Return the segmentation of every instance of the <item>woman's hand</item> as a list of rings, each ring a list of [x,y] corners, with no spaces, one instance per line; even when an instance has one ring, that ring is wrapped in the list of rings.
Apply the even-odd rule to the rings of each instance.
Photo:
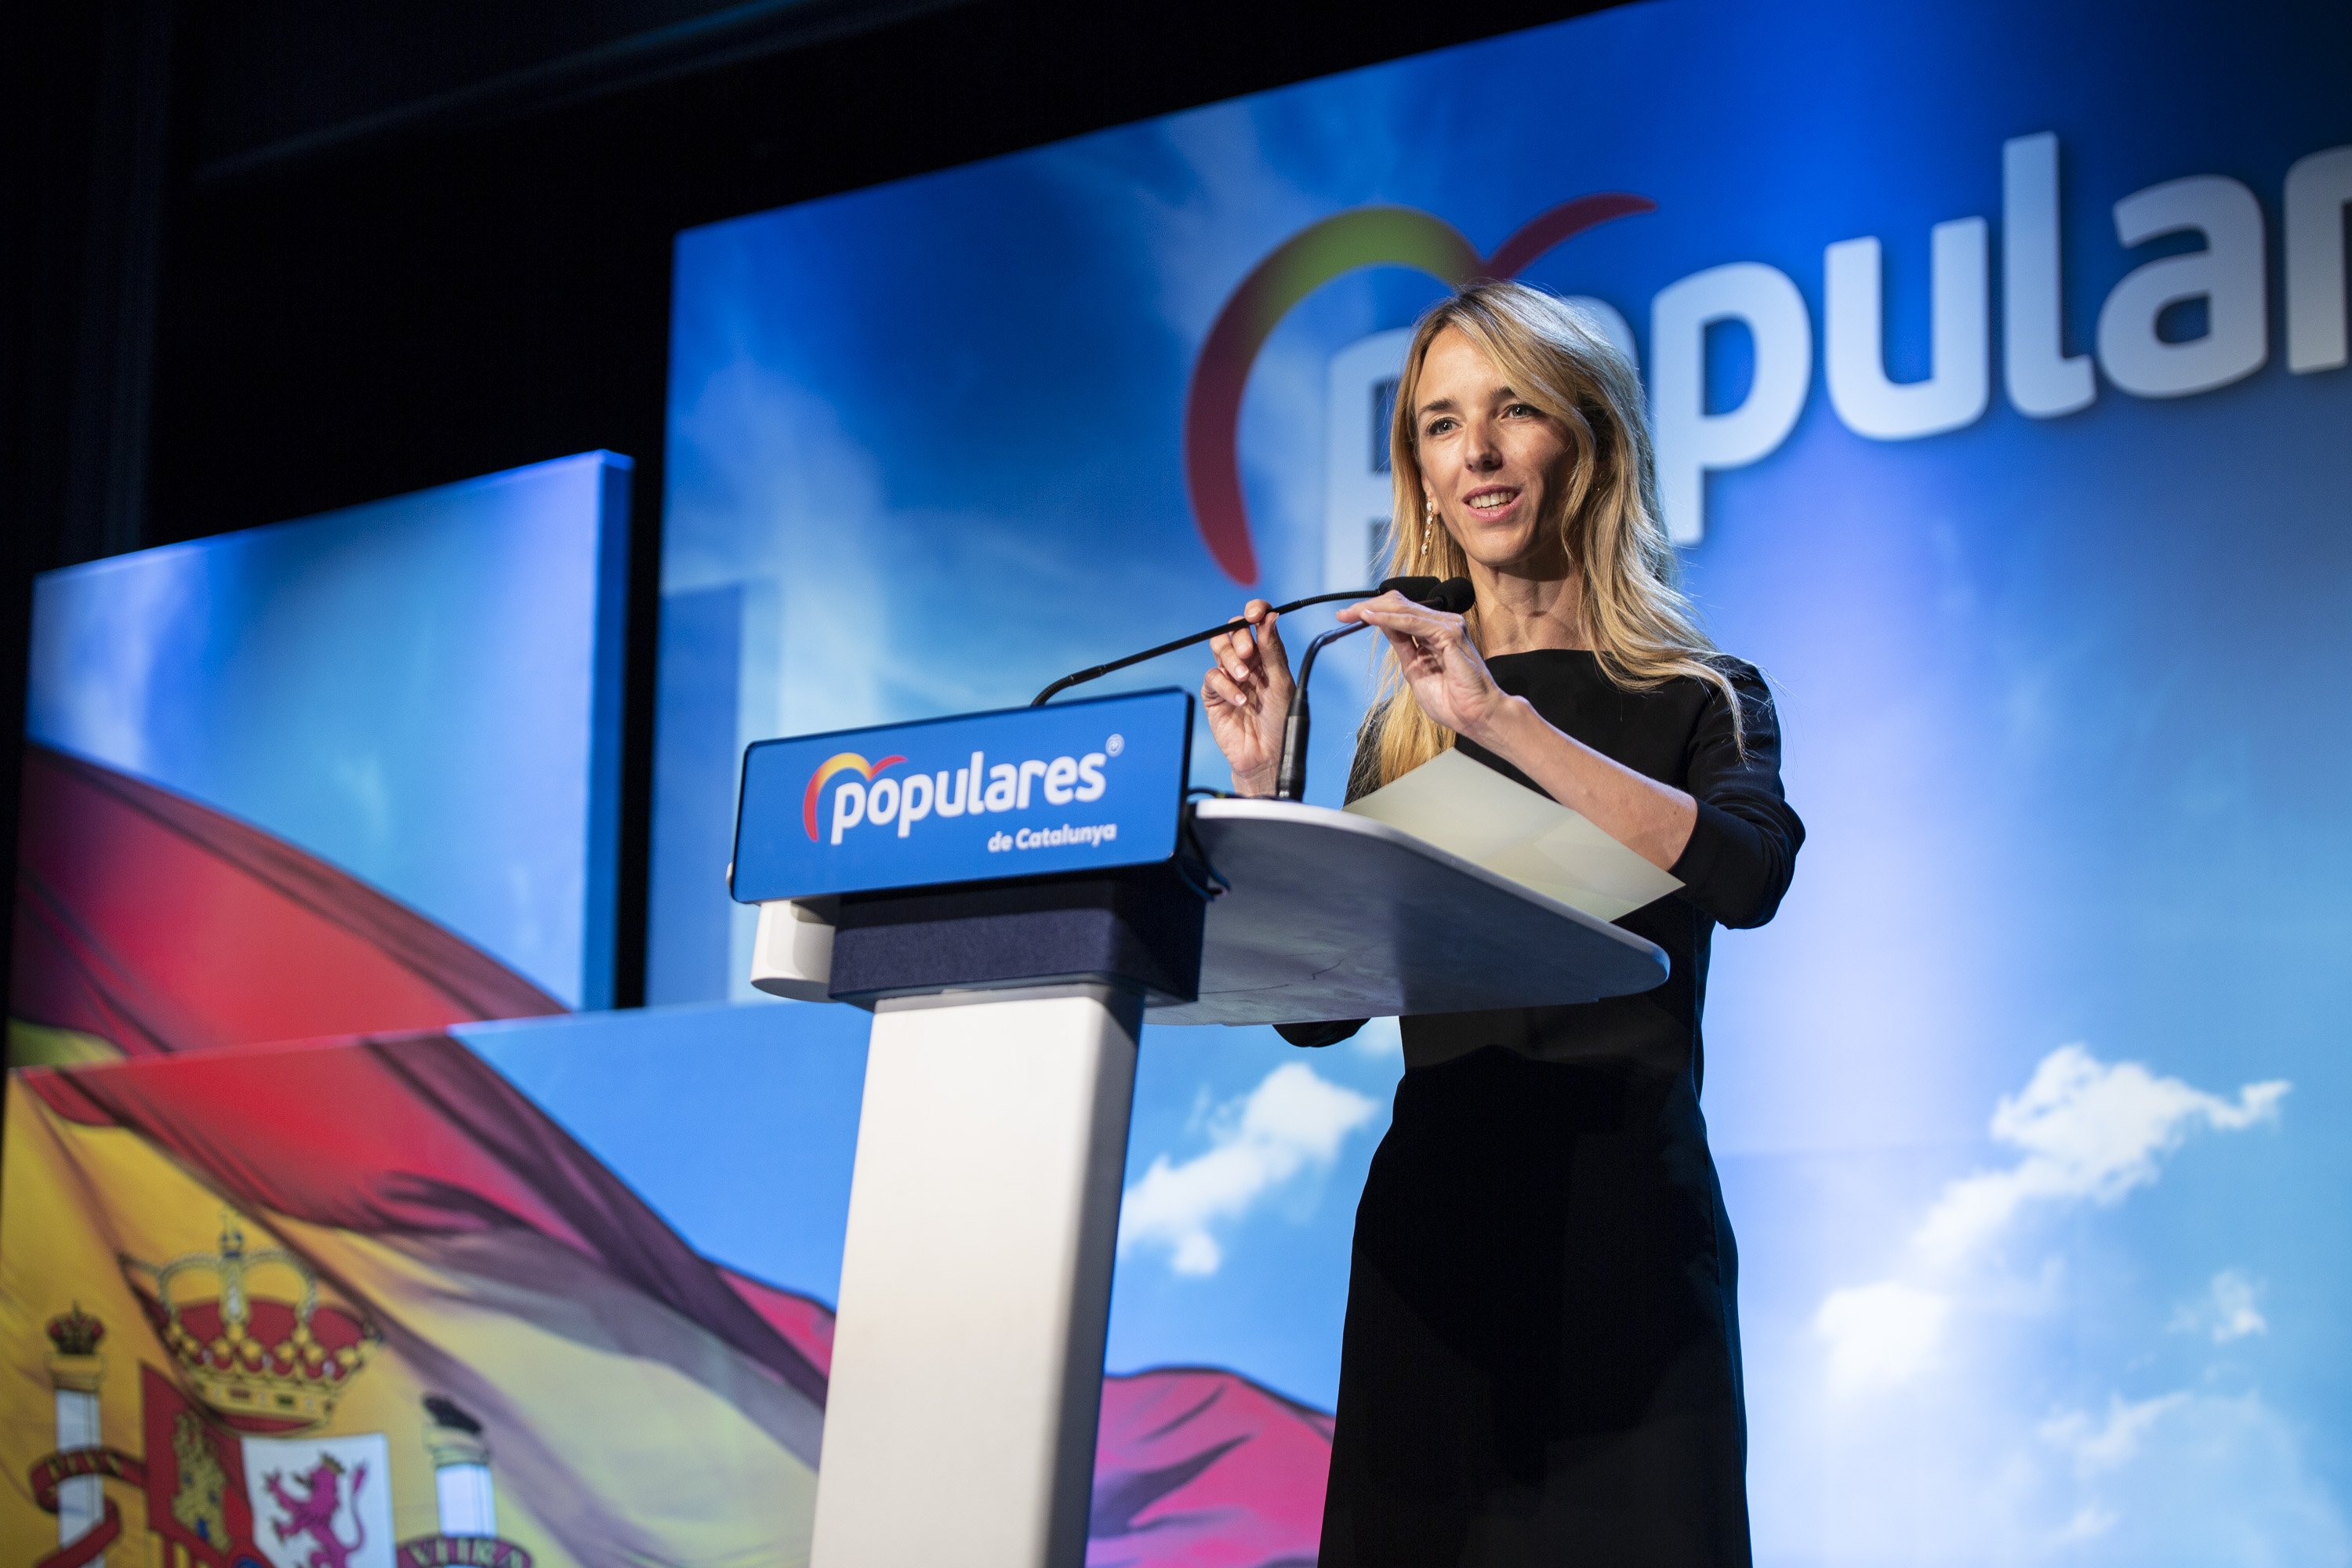
[[[1496,726],[1517,701],[1499,689],[1468,634],[1464,616],[1414,604],[1394,591],[1341,610],[1339,620],[1368,622],[1386,636],[1396,655],[1403,677],[1423,710],[1437,723],[1482,744],[1488,744]]]
[[[1217,662],[1204,676],[1201,696],[1213,736],[1233,771],[1235,793],[1247,796],[1271,796],[1274,793],[1287,710],[1294,686],[1287,656],[1276,627],[1276,617],[1269,602],[1254,598],[1234,623],[1239,629],[1211,639],[1209,646]]]
[[[1430,718],[1517,767],[1553,799],[1587,817],[1602,831],[1662,868],[1672,870],[1688,844],[1697,814],[1692,795],[1644,775],[1553,727],[1525,700],[1506,694],[1496,685],[1461,616],[1412,604],[1392,592],[1342,610],[1339,619],[1370,622],[1389,637],[1414,698]]]

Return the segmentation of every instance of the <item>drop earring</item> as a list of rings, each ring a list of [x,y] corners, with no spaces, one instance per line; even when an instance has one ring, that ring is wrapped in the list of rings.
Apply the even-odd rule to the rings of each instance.
[[[1419,556],[1425,562],[1431,553],[1432,535],[1434,529],[1436,512],[1433,499],[1424,497],[1424,523]]]

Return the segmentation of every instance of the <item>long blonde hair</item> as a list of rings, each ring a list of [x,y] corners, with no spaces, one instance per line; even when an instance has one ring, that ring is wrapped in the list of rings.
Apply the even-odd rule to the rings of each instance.
[[[1730,704],[1735,738],[1741,738],[1740,697],[1677,584],[1677,562],[1660,519],[1651,441],[1637,371],[1622,353],[1559,298],[1520,283],[1486,281],[1465,287],[1425,313],[1415,329],[1398,384],[1390,434],[1393,492],[1389,572],[1392,574],[1468,575],[1468,558],[1442,521],[1427,512],[1417,450],[1417,386],[1429,344],[1445,328],[1460,331],[1492,362],[1521,399],[1550,416],[1567,431],[1572,453],[1568,482],[1550,504],[1565,554],[1580,571],[1582,623],[1603,672],[1621,689],[1649,689],[1683,676],[1716,685]],[[1379,700],[1368,722],[1376,726],[1378,784],[1387,784],[1453,745],[1456,737],[1428,716],[1412,696],[1392,650],[1382,658]],[[1479,640],[1475,607],[1467,616],[1472,640]]]

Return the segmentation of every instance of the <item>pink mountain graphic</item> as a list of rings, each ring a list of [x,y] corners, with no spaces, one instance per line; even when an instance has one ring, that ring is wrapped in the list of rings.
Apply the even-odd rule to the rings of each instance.
[[[1096,1458],[1087,1568],[1310,1568],[1316,1559],[1330,1444],[1331,1417],[1222,1368],[1168,1368],[1106,1377]],[[768,1322],[821,1373],[829,1370],[835,1317],[822,1302],[726,1271],[727,1279]]]

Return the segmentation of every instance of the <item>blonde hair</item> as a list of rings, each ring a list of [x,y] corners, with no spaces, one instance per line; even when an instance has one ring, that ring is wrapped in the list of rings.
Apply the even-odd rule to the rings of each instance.
[[[1467,286],[1427,312],[1416,326],[1398,384],[1390,434],[1393,490],[1389,573],[1467,576],[1469,560],[1443,522],[1427,512],[1417,450],[1417,385],[1430,343],[1444,329],[1457,330],[1488,358],[1521,399],[1557,421],[1568,435],[1571,456],[1566,486],[1549,503],[1565,555],[1580,572],[1582,623],[1604,674],[1622,689],[1651,689],[1679,677],[1699,679],[1718,688],[1730,706],[1735,739],[1745,747],[1739,695],[1677,584],[1677,562],[1659,516],[1653,452],[1637,372],[1624,355],[1560,299],[1521,283],[1488,281]],[[1413,697],[1391,649],[1382,659],[1379,699],[1367,722],[1375,733],[1378,784],[1390,782],[1454,744],[1455,735],[1429,718]],[[1475,607],[1466,616],[1473,642],[1480,640]]]

